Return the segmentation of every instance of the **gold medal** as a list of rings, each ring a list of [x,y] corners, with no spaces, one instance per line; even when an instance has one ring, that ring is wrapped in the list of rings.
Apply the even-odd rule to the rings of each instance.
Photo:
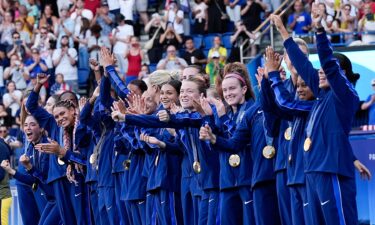
[[[91,153],[89,160],[90,164],[92,164],[92,165],[96,162],[97,158],[97,154],[93,153],[92,155]]]
[[[290,139],[291,141],[292,130],[292,129],[293,128],[289,127],[285,130],[284,134],[284,138],[289,141]]]
[[[240,164],[240,160],[241,162],[240,156],[236,154],[231,154],[233,155],[230,155],[229,159],[229,163],[231,167],[235,167],[234,168],[239,166]]]
[[[65,163],[62,159],[58,157],[57,161],[59,165],[62,165],[60,166],[65,165]]]
[[[304,142],[304,146],[303,147],[305,152],[309,151],[312,143],[312,141],[309,137],[307,138],[306,138]]]
[[[271,159],[275,156],[276,152],[275,148],[273,146],[269,145],[268,145],[263,148],[263,152],[262,152],[264,157],[268,159]]]
[[[155,163],[154,163],[156,167],[158,165],[159,157],[159,155],[157,155],[155,159]]]
[[[123,166],[125,170],[129,170],[130,168],[130,166],[131,160],[128,159],[123,162]]]
[[[201,167],[200,162],[196,161],[193,163],[193,169],[195,173],[199,174],[201,171]]]
[[[32,186],[32,190],[35,191],[37,190],[38,186],[38,184],[37,183],[33,183]]]

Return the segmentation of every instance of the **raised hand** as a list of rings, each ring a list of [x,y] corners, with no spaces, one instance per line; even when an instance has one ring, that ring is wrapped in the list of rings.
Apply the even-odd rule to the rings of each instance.
[[[261,67],[258,67],[257,69],[257,73],[256,75],[255,73],[258,84],[259,88],[261,85],[261,83],[263,79],[265,73],[265,69]]]
[[[121,122],[125,121],[125,117],[126,115],[120,112],[117,105],[115,103],[111,108],[112,112],[111,115],[112,119],[116,122]]]
[[[15,173],[15,170],[12,168],[11,167],[9,160],[4,160],[2,161],[0,166],[8,173],[12,175],[16,174]]]
[[[279,32],[284,40],[287,40],[285,39],[289,38],[289,34],[282,21],[282,20],[279,15],[276,15],[272,14],[271,16],[270,14],[271,23],[275,25],[276,28]]]
[[[110,52],[106,47],[101,47],[100,54],[100,66],[101,64],[104,68],[110,65],[114,65],[115,63],[114,57],[113,56]]]
[[[169,113],[165,110],[162,110],[158,112],[157,115],[158,116],[160,121],[163,122],[168,122],[170,121],[170,117]]]
[[[50,76],[51,75],[43,74],[45,73],[40,73],[38,74],[37,75],[37,84],[42,85],[47,82]]]
[[[199,101],[195,99],[192,99],[195,110],[203,116],[207,116],[205,115],[211,116],[213,113],[212,109],[207,100],[202,93],[200,98]]]
[[[83,108],[87,102],[87,98],[85,97],[81,97],[79,100],[78,106],[79,104],[79,109],[81,112]]]
[[[269,46],[266,49],[266,55],[265,53],[266,59],[265,68],[266,70],[265,77],[268,78],[268,74],[267,73],[280,70],[279,69],[281,64],[282,58],[279,53],[274,52],[273,48]]]
[[[32,164],[30,163],[30,159],[26,154],[22,154],[19,160],[19,162],[28,170],[30,170],[32,168]]]
[[[59,145],[56,141],[52,140],[49,139],[49,143],[45,143],[37,144],[35,147],[35,149],[41,152],[49,154],[54,154],[59,156],[60,157],[64,157],[66,153],[67,150]]]
[[[216,136],[214,135],[210,126],[206,124],[206,125],[201,127],[199,133],[200,134],[199,139],[205,141],[210,141],[211,144],[215,144],[216,142]]]
[[[215,105],[215,107],[217,111],[219,117],[220,117],[226,114],[226,109],[224,104],[222,100],[220,99],[213,98],[209,98],[208,100],[211,104]]]
[[[99,62],[98,64],[97,60],[91,58],[89,61],[90,65],[90,68],[95,71],[98,71],[100,67]]]

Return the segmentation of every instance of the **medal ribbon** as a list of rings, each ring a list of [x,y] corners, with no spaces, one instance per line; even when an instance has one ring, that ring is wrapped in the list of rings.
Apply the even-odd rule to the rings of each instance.
[[[195,162],[199,162],[198,154],[196,145],[193,138],[192,133],[192,128],[188,128],[190,143],[191,141],[191,145],[193,152],[194,163]]]

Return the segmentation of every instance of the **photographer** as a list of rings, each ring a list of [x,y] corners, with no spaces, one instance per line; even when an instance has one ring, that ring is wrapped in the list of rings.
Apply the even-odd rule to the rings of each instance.
[[[29,56],[31,52],[29,48],[26,44],[25,41],[22,41],[21,38],[20,34],[16,31],[12,33],[13,44],[7,47],[7,54],[8,58],[15,54],[19,55],[23,59],[25,59],[28,54]]]

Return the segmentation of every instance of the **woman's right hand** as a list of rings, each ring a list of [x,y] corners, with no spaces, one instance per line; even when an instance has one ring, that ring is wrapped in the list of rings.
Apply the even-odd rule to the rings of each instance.
[[[4,160],[2,161],[0,166],[8,173],[12,175],[16,174],[15,173],[15,170],[11,168],[9,160]]]

